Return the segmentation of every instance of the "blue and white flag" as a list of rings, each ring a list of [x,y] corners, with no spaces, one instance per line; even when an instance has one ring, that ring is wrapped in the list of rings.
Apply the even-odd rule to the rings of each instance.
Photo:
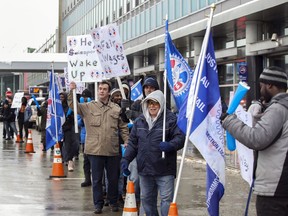
[[[200,65],[202,60],[204,62],[203,71],[201,76],[198,94],[196,98],[195,108],[195,112],[193,116],[191,131],[189,135],[189,140],[197,147],[207,163],[206,201],[207,207],[209,215],[218,216],[219,214],[219,203],[224,193],[225,177],[225,158],[223,130],[219,119],[221,115],[221,101],[218,80],[218,74],[214,51],[212,36],[210,34],[206,55],[198,60]],[[187,116],[189,116],[192,110],[191,102],[189,102],[190,98],[194,98],[195,87],[193,82],[191,86],[189,94],[181,107],[178,118],[178,125],[182,131],[186,133],[187,123]],[[198,75],[200,67],[196,67],[194,76]]]
[[[191,83],[193,75],[193,72],[185,60],[176,48],[173,43],[169,32],[168,31],[168,20],[166,20],[165,39],[165,67],[167,75],[167,79],[171,92],[174,97],[175,102],[178,110],[180,108],[188,93]]]
[[[50,74],[49,94],[48,101],[47,117],[46,128],[46,150],[47,150],[53,146],[64,137],[63,136],[62,126],[65,121],[65,116],[60,98],[58,87],[55,76],[53,70]]]
[[[143,94],[141,82],[141,79],[135,83],[131,88],[131,98],[129,98],[133,101],[139,100],[143,98]]]

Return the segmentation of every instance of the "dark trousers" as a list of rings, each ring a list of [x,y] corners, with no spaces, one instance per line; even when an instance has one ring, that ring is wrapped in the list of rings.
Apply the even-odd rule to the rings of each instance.
[[[18,123],[20,136],[21,140],[23,137],[23,128],[24,126],[25,134],[26,139],[28,139],[28,130],[29,122],[27,121],[28,122],[23,122],[23,121],[18,119]]]
[[[288,197],[277,197],[265,196],[261,196],[257,195],[256,202],[256,206],[257,216],[287,216],[288,214]]]
[[[104,202],[103,194],[102,181],[104,171],[104,167],[106,169],[107,173],[108,185],[107,198],[111,206],[112,205],[117,205],[118,195],[118,189],[119,167],[120,165],[119,156],[102,156],[88,155],[91,167],[92,175],[93,200],[95,208],[103,208]]]
[[[83,167],[85,178],[85,180],[89,181],[91,178],[91,167],[89,159],[87,155],[88,154],[83,154],[84,159],[83,163]]]

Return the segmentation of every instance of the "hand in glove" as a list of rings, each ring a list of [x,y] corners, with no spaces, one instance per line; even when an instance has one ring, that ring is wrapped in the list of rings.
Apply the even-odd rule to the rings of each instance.
[[[126,108],[130,107],[130,103],[128,99],[122,99],[121,102],[121,108]]]
[[[220,117],[220,123],[222,124],[225,119],[229,114],[225,112],[226,113],[222,113]]]
[[[160,150],[166,152],[176,151],[175,150],[175,149],[173,145],[172,145],[168,142],[161,142],[159,146]]]
[[[133,121],[134,117],[134,111],[130,110],[126,110],[125,113],[128,119],[132,119]]]
[[[131,173],[129,169],[128,170],[129,163],[126,159],[122,158],[121,163],[121,168],[123,175],[123,176],[128,177]]]
[[[133,123],[128,123],[127,126],[129,129],[133,127]]]

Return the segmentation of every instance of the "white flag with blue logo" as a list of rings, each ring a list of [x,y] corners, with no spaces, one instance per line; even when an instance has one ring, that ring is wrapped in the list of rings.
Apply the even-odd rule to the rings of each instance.
[[[180,108],[188,93],[191,83],[193,75],[193,71],[185,60],[176,48],[173,43],[169,32],[168,31],[168,20],[166,20],[165,39],[165,67],[167,75],[167,79],[171,92],[174,97],[175,102],[178,109]]]
[[[218,80],[218,74],[214,51],[212,36],[210,35],[206,54],[202,60],[200,56],[198,65],[202,61],[204,61],[203,71],[201,76],[199,89],[196,101],[194,117],[192,121],[192,127],[189,135],[189,139],[197,148],[205,159],[207,163],[206,199],[207,208],[210,215],[217,216],[219,215],[219,203],[224,193],[225,175],[225,157],[224,144],[223,129],[220,123],[220,118],[222,110],[221,107],[221,101]],[[181,106],[178,118],[178,125],[182,131],[186,133],[187,123],[187,116],[189,116],[192,110],[191,104],[187,99],[194,98],[195,88],[192,83],[189,94],[184,101],[182,106]],[[197,65],[194,76],[196,76],[199,72],[199,68]]]
[[[141,79],[135,83],[131,88],[131,99],[132,101],[141,100],[143,98],[143,94],[141,82]]]

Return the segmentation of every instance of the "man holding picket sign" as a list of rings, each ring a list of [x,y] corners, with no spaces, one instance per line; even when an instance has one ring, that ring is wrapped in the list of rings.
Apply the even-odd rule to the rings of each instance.
[[[78,113],[83,120],[86,127],[86,140],[84,152],[88,157],[91,165],[92,177],[93,198],[95,209],[95,214],[101,214],[104,203],[102,185],[102,179],[105,167],[107,172],[108,184],[108,191],[107,195],[112,211],[117,212],[118,210],[118,190],[119,168],[120,164],[119,157],[119,141],[118,132],[119,130],[124,143],[128,143],[128,130],[127,123],[123,122],[121,116],[121,108],[117,105],[109,100],[111,87],[110,81],[101,81],[98,86],[98,101],[92,101],[88,103],[77,103],[77,107]],[[68,97],[68,103],[70,108],[73,109],[73,97],[72,92],[76,87],[75,82],[70,82],[70,93]]]

